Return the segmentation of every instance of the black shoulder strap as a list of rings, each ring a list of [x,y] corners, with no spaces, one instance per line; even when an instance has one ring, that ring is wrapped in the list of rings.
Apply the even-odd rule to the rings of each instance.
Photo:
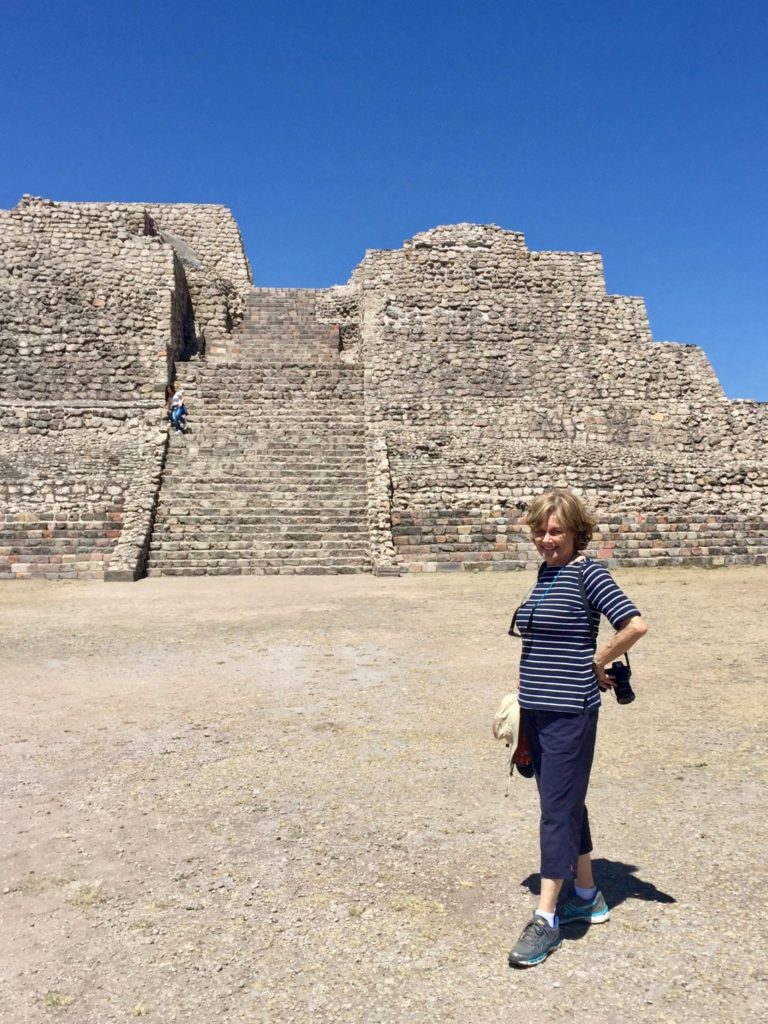
[[[597,646],[598,629],[595,625],[592,615],[592,608],[589,602],[586,591],[583,576],[583,571],[586,565],[586,560],[576,562],[577,574],[577,582],[583,606],[585,610],[594,646]]]

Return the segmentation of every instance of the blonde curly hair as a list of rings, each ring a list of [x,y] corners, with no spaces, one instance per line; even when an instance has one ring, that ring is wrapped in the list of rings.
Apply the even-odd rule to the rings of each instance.
[[[532,531],[545,527],[550,516],[555,515],[563,527],[573,532],[575,540],[575,550],[580,551],[587,547],[591,540],[597,523],[594,517],[581,498],[569,490],[561,489],[553,489],[533,499],[528,509],[526,522]]]

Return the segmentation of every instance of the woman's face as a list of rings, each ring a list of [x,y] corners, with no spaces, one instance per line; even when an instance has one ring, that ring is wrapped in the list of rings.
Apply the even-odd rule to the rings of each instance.
[[[567,564],[575,554],[575,534],[561,525],[557,516],[553,514],[549,516],[548,520],[532,531],[533,541],[538,551],[548,566],[557,567]]]

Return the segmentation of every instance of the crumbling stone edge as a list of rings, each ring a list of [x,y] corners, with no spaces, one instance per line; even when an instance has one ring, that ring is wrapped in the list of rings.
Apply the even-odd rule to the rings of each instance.
[[[145,575],[150,543],[154,527],[170,440],[170,435],[163,416],[163,429],[164,437],[160,447],[157,467],[144,491],[135,495],[136,500],[133,509],[126,508],[124,526],[119,540],[110,558],[110,563],[104,574],[104,582],[134,582]]]
[[[392,506],[393,484],[390,469],[386,438],[373,435],[367,429],[366,434],[366,457],[368,481],[368,490],[367,494],[370,546],[373,574],[377,576],[398,575],[406,571],[394,543],[392,529]]]

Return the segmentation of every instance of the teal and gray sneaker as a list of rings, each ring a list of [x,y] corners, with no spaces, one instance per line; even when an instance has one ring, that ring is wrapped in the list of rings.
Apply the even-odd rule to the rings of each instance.
[[[546,957],[560,946],[561,940],[559,926],[551,927],[543,917],[535,914],[524,928],[516,943],[509,953],[508,962],[511,967],[522,968],[536,965],[546,959]]]
[[[610,912],[602,893],[598,890],[591,900],[581,899],[574,891],[558,906],[558,915],[560,924],[565,925],[578,922],[585,922],[591,924],[603,923],[609,920]]]

